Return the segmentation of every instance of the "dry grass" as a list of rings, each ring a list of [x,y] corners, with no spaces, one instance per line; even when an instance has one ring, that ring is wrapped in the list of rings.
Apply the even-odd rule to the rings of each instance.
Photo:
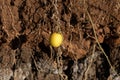
[[[92,57],[91,56],[90,62],[84,75],[85,75],[85,76],[84,80],[88,80],[88,72],[91,67],[91,66],[93,62],[95,51],[96,44],[95,46],[94,44],[93,48]]]
[[[86,11],[90,21],[93,28],[93,32],[94,32],[95,39],[100,49],[106,58],[112,70],[116,73],[116,72],[109,59],[107,55],[100,44],[98,40],[97,35],[95,29],[95,24],[94,24],[92,19],[88,11]],[[118,74],[117,73],[117,75],[118,75]]]

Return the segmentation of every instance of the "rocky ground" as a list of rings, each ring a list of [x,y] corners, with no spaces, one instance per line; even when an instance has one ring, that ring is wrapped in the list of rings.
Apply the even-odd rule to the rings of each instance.
[[[0,80],[120,80],[120,0],[0,0]],[[49,41],[50,34],[54,32],[60,32],[64,35],[64,40],[62,44],[59,48],[54,48],[50,46]]]

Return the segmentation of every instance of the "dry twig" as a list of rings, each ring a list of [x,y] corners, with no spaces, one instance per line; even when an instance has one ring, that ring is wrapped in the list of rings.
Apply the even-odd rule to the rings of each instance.
[[[95,24],[94,24],[90,15],[88,11],[89,10],[86,11],[90,21],[93,28],[94,35],[97,43],[102,52],[106,58],[111,68],[114,72],[116,72],[109,59],[107,55],[100,44],[98,40],[97,35],[95,29]],[[118,74],[117,73],[117,75],[118,75]]]

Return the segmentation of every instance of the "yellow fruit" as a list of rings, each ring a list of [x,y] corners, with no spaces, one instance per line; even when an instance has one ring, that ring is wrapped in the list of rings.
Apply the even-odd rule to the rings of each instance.
[[[63,35],[61,33],[57,33],[55,32],[51,34],[50,39],[50,45],[54,47],[59,47],[62,43],[63,39]]]

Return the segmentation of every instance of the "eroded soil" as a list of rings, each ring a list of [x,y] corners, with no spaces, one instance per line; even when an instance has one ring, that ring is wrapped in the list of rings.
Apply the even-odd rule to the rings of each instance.
[[[0,0],[0,80],[120,80],[120,22],[120,0]],[[49,38],[52,32],[57,32],[59,31],[63,34],[64,40],[62,44],[59,48],[55,48],[51,47],[49,43]],[[101,51],[105,50],[105,54]]]

